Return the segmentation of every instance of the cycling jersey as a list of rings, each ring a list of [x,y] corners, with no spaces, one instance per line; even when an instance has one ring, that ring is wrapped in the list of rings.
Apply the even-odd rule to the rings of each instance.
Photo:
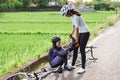
[[[82,17],[83,16],[78,16],[75,14],[71,16],[73,26],[74,24],[76,28],[77,26],[79,29],[79,33],[84,33],[89,32],[88,26],[87,25]]]

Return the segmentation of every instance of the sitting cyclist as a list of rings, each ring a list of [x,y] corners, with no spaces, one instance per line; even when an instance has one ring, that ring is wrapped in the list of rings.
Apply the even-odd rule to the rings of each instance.
[[[66,50],[61,47],[61,38],[57,36],[54,36],[52,39],[52,41],[53,45],[48,54],[49,63],[52,68],[60,66],[62,66],[64,62],[64,69],[69,71],[72,70],[72,67],[68,65],[67,64],[67,60],[68,62],[67,57],[68,51],[72,51],[74,47],[74,41],[76,40],[72,40],[72,44],[73,43],[70,47],[69,46]]]

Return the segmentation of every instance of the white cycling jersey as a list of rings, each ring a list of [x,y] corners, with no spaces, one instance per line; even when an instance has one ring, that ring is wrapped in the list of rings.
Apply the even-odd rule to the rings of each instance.
[[[73,26],[74,24],[76,28],[77,26],[79,29],[79,33],[84,33],[89,32],[88,26],[87,25],[82,17],[83,16],[78,16],[75,14],[71,16]]]

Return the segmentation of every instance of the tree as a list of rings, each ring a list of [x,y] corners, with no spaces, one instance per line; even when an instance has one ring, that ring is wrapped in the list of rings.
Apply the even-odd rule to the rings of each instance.
[[[29,8],[28,9],[30,8],[30,3],[31,5],[32,0],[22,0],[23,4],[24,9],[25,8]]]
[[[7,0],[0,0],[0,3],[7,2],[9,1]]]
[[[38,6],[41,7],[47,6],[49,1],[50,0],[38,0],[37,3],[38,1]]]

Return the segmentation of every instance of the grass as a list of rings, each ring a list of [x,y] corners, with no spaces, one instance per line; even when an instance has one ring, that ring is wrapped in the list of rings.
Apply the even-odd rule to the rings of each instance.
[[[72,27],[71,21],[69,18],[63,17],[61,16],[59,12],[2,12],[4,13],[0,13],[0,75],[11,71],[15,68],[23,66],[25,64],[31,60],[35,58],[39,57],[48,51],[51,46],[52,46],[51,41],[51,37],[57,35],[59,35],[62,39],[62,44],[63,44],[69,41],[69,40],[68,36],[71,31]],[[110,16],[114,15],[115,12],[111,11],[110,12],[104,11],[96,12],[88,12],[82,13],[83,16],[85,20],[88,25],[91,32],[91,39],[98,35],[101,31],[100,27],[103,26],[101,27],[107,28],[105,27],[112,23],[111,21],[110,23],[109,17]],[[105,24],[103,23],[107,23],[105,25],[101,25],[101,24]],[[109,22],[109,24],[107,24],[108,22]],[[114,21],[113,18],[112,20]]]
[[[1,70],[0,70],[3,74],[4,73],[7,71],[12,70],[17,67],[21,67],[21,65],[23,65],[30,60],[35,58],[36,57],[37,57],[48,51],[48,50],[51,45],[51,40],[50,40],[53,35],[49,34],[50,35],[43,34],[39,35],[41,34],[33,34],[29,35],[21,34],[20,35],[16,34],[12,35],[14,34],[0,34],[1,37],[0,38],[1,42],[0,43],[1,48],[0,49],[0,66]],[[62,38],[65,38],[65,36],[61,35]],[[46,39],[47,38],[49,39]]]

